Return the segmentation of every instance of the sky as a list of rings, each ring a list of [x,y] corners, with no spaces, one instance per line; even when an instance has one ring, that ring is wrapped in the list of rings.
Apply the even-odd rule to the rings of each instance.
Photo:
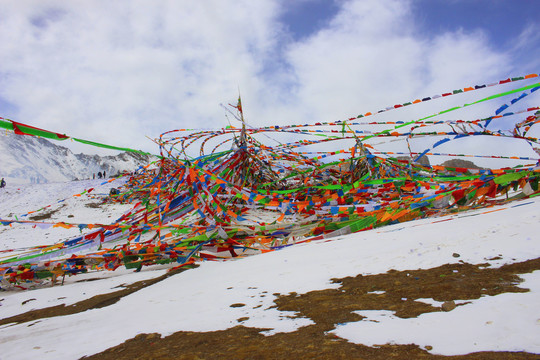
[[[538,72],[540,53],[540,22],[536,16],[540,5],[534,0],[505,1],[501,0],[296,0],[202,0],[197,2],[157,0],[150,5],[144,0],[90,1],[31,0],[23,2],[0,0],[0,116],[78,138],[158,153],[158,148],[152,140],[164,132],[179,128],[218,129],[234,123],[219,104],[235,103],[240,92],[247,121],[253,126],[311,123],[346,119],[361,113],[458,88]],[[94,154],[95,148],[78,146],[80,151]]]

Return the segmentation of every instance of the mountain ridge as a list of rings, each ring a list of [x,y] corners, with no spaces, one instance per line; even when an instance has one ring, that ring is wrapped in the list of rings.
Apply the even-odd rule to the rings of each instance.
[[[43,183],[69,181],[97,177],[99,172],[104,172],[110,176],[126,171],[132,171],[151,162],[153,157],[145,154],[125,152],[115,155],[99,156],[101,155],[74,154],[69,148],[55,144],[43,138],[32,136],[17,135],[10,132],[0,134],[0,177],[5,177],[7,182],[24,183]]]

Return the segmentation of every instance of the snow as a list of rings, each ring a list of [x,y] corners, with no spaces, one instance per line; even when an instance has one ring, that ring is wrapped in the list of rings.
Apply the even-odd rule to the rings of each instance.
[[[117,291],[134,282],[146,280],[165,274],[166,270],[143,271],[136,273],[123,269],[119,269],[119,272],[115,273],[110,272],[99,274],[100,281],[95,281],[98,277],[95,272],[86,273],[76,277],[66,278],[64,286],[58,286],[40,289],[35,291],[25,292],[14,292],[3,298],[1,302],[2,308],[0,312],[3,318],[14,316],[29,311],[63,304],[68,306],[96,295]]]
[[[130,172],[150,162],[152,158],[141,154],[125,153],[116,154],[118,151],[109,151],[117,155],[100,156],[96,155],[74,154],[70,149],[39,137],[17,135],[10,131],[0,132],[0,176],[6,179],[8,186],[14,184],[58,182],[63,182],[78,179],[89,179],[101,172],[106,171],[110,176],[125,171]],[[60,144],[67,145],[64,141]]]
[[[530,292],[517,294],[509,293],[474,300],[465,306],[460,306],[450,312],[424,313],[416,318],[402,319],[395,316],[389,311],[356,311],[355,313],[365,317],[362,321],[340,325],[332,333],[353,342],[371,346],[389,343],[396,344],[407,344],[414,343],[422,347],[432,346],[431,352],[448,356],[483,351],[526,351],[540,354],[540,311],[538,307],[540,300],[540,270],[521,276],[525,280],[520,287],[529,288]]]
[[[301,244],[264,254],[225,262],[202,262],[200,267],[177,274],[122,298],[115,304],[70,315],[36,320],[30,323],[8,324],[0,327],[1,358],[10,359],[74,359],[97,353],[142,333],[158,332],[164,336],[180,331],[206,331],[221,330],[237,326],[240,318],[250,318],[241,322],[242,326],[269,329],[264,335],[292,331],[313,323],[311,319],[293,316],[274,307],[275,294],[299,293],[340,287],[330,279],[350,276],[386,273],[390,269],[400,270],[427,269],[450,263],[465,262],[474,264],[489,263],[491,267],[538,258],[540,254],[540,245],[536,235],[540,230],[540,197],[495,207],[433,219],[424,219],[344,236]],[[485,296],[476,300],[456,301],[460,306],[449,312],[426,313],[415,318],[401,319],[389,311],[357,311],[366,318],[361,321],[337,325],[333,333],[352,342],[371,346],[389,343],[430,346],[433,354],[454,355],[487,350],[540,352],[540,271],[520,276],[526,280],[519,287],[530,288],[529,292]],[[120,269],[114,272],[94,272],[66,279],[65,285],[26,291],[7,291],[0,293],[0,319],[31,310],[64,303],[68,305],[94,295],[118,290],[120,286],[165,274],[163,267],[149,267],[139,273]],[[69,197],[68,205],[56,214],[55,221],[66,221],[65,215],[72,214],[76,219],[112,221],[129,208],[115,208],[89,209],[83,204],[97,200],[72,195],[96,184],[84,182],[72,182],[63,184],[35,185],[20,191],[0,192],[0,217],[12,212],[19,215]],[[0,245],[5,249],[15,245],[24,247],[54,239],[52,235],[45,237],[32,227],[14,226],[0,229]],[[106,193],[109,183],[95,191]],[[432,298],[420,300],[437,305]],[[99,278],[103,279],[94,281],[78,281]]]
[[[35,185],[25,184],[15,186],[8,186],[0,191],[0,219],[8,219],[31,220],[30,217],[53,212],[49,218],[40,221],[47,223],[53,222],[109,224],[131,209],[132,205],[112,204],[101,205],[98,209],[85,206],[90,203],[100,203],[104,194],[108,194],[111,188],[120,186],[126,181],[121,178],[119,179],[75,181]],[[62,227],[40,226],[33,224],[16,223],[8,227],[4,226],[0,227],[0,250],[25,248],[38,245],[51,244],[72,238],[81,234],[78,228],[67,229]],[[80,196],[73,196],[93,188],[91,193]],[[7,256],[11,257],[16,253],[11,251]],[[0,253],[0,260],[4,255]],[[91,231],[87,229],[82,233]],[[32,211],[36,212],[27,214]]]

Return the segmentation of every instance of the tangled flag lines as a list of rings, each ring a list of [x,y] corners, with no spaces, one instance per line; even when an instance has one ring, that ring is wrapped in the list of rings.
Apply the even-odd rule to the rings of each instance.
[[[244,120],[240,99],[233,114],[242,125],[213,131],[175,130],[162,134],[158,140],[161,156],[156,167],[144,169],[132,175],[119,194],[109,196],[112,201],[134,204],[133,208],[112,224],[78,224],[62,222],[52,226],[90,228],[91,232],[57,244],[30,248],[24,253],[0,261],[3,286],[31,286],[51,278],[95,270],[113,270],[121,266],[138,270],[147,265],[175,263],[184,267],[200,259],[213,260],[235,258],[274,250],[297,243],[347,234],[385,225],[503,203],[512,199],[538,196],[540,173],[537,156],[435,153],[433,149],[468,137],[510,139],[522,142],[538,153],[539,107],[528,107],[512,112],[506,110],[540,88],[539,82],[489,96],[470,103],[444,110],[413,121],[375,122],[357,122],[368,114],[338,122],[252,128]],[[419,164],[423,156],[483,157],[529,161],[533,163],[512,168],[478,169]],[[507,96],[512,98],[487,116],[466,120],[436,120],[438,116]],[[408,151],[381,151],[372,140],[406,141]],[[496,129],[492,122],[498,118],[517,119],[511,130]],[[410,141],[419,137],[432,143],[423,151],[412,151]],[[28,135],[43,135],[46,130],[33,134],[30,126],[12,122],[13,130]],[[537,78],[536,73],[491,84],[495,86]],[[440,98],[486,87],[477,86],[442,94]],[[270,146],[266,140],[285,135],[294,141],[276,141],[278,145]],[[387,108],[381,112],[425,102],[426,98]],[[325,147],[335,143],[338,150],[325,151]],[[1,219],[3,225],[24,221]],[[399,154],[408,155],[407,160],[392,157]],[[376,126],[393,126],[379,131]]]

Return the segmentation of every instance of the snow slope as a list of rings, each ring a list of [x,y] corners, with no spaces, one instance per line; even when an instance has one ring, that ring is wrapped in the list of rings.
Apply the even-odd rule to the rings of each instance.
[[[131,209],[131,205],[111,204],[92,208],[85,205],[100,204],[103,195],[108,195],[111,188],[121,186],[125,180],[121,179],[74,181],[64,183],[60,182],[35,185],[31,184],[14,185],[10,184],[4,189],[0,189],[0,219],[11,219],[30,220],[35,216],[47,217],[38,221],[75,223],[86,222],[108,224],[120,217],[123,213]],[[67,229],[60,227],[55,228],[50,225],[37,226],[33,224],[15,224],[0,227],[0,251],[46,244],[51,244],[77,236],[81,233],[78,228]],[[85,190],[94,188],[93,192],[81,196],[76,196]],[[83,232],[90,232],[88,228]],[[35,213],[27,214],[31,211]]]
[[[297,245],[278,251],[228,262],[203,262],[199,268],[186,271],[126,296],[113,305],[65,316],[39,319],[30,323],[8,324],[0,327],[0,358],[5,359],[75,359],[105,350],[139,334],[156,332],[166,335],[179,331],[206,331],[227,329],[238,325],[238,319],[245,318],[243,326],[269,329],[265,334],[294,331],[300,327],[313,323],[312,319],[291,317],[291,312],[280,311],[273,306],[276,294],[305,293],[310,291],[338,287],[331,279],[349,276],[385,273],[389,270],[429,269],[440,265],[462,261],[470,264],[489,263],[493,267],[540,257],[540,197],[507,204],[501,207],[473,211],[440,218],[418,220],[336,238]],[[453,355],[487,350],[540,352],[540,270],[521,276],[526,280],[520,286],[531,290],[523,293],[506,293],[470,301],[449,312],[426,313],[411,319],[396,318],[390,311],[360,311],[367,318],[357,322],[340,324],[332,331],[338,336],[353,342],[371,346],[384,343],[430,345],[433,354]],[[116,286],[163,275],[164,269],[149,267],[138,273],[125,270],[103,273],[90,273],[66,279],[66,285],[23,292],[0,292],[0,319],[34,309],[60,304],[72,304],[87,297],[112,291]],[[32,196],[14,192],[1,194],[2,204],[12,203],[16,213],[34,210],[57,200],[51,189],[40,185],[31,188]],[[92,216],[80,198],[65,208],[76,217]],[[11,240],[26,246],[36,230],[30,228],[9,235]],[[100,216],[118,216],[117,209],[102,209]],[[103,279],[84,283],[76,281],[98,277]],[[232,304],[246,304],[240,307],[231,307]],[[0,234],[1,243],[7,232]]]
[[[68,148],[54,144],[48,140],[38,137],[17,135],[11,132],[0,132],[0,177],[5,177],[8,184],[63,182],[78,179],[88,179],[104,171],[111,176],[124,171],[132,171],[147,164],[152,160],[150,156],[134,153],[123,153],[113,156],[104,156],[80,154],[75,154]]]

